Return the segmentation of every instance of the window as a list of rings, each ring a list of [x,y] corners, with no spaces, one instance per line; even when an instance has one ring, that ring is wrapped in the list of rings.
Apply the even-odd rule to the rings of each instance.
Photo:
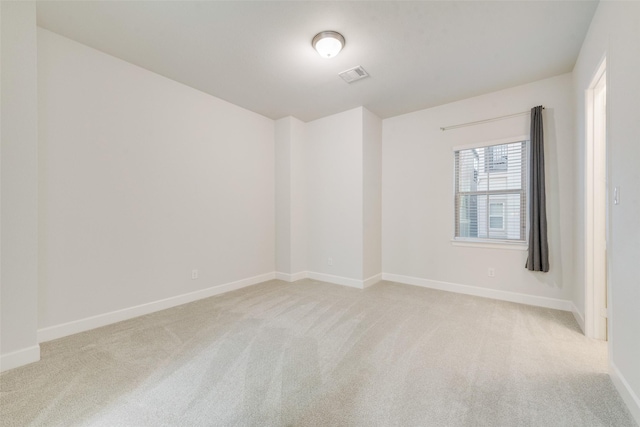
[[[504,143],[487,145],[474,148],[455,150],[455,239],[470,241],[495,240],[502,241],[522,242],[526,241],[527,171],[527,154],[528,140],[515,140]]]

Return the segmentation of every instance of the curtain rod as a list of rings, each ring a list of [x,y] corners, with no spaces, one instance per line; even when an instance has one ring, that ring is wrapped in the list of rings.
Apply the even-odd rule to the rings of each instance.
[[[491,122],[505,119],[515,117],[531,114],[530,110],[529,111],[521,112],[503,116],[487,119],[476,121],[465,123],[444,127],[440,127],[441,131],[444,131],[464,127],[476,125]]]

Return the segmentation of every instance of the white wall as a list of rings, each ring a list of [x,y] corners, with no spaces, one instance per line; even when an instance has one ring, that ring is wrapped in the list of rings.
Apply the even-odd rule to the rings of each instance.
[[[276,121],[276,267],[279,278],[291,281],[306,277],[357,287],[368,286],[381,279],[381,120],[363,107],[305,123],[290,116]]]
[[[37,61],[36,16],[34,2],[4,2],[0,3],[1,23],[1,160],[1,228],[0,251],[1,255],[0,320],[0,370],[10,369],[17,366],[39,360],[39,349],[36,332],[37,326],[38,248],[38,187],[37,80]]]
[[[608,240],[609,274],[609,329],[611,373],[615,384],[640,424],[640,322],[640,290],[637,266],[640,259],[640,193],[638,186],[640,179],[640,93],[640,2],[611,2],[600,2],[574,69],[577,138],[575,179],[578,184],[576,194],[575,272],[576,286],[573,295],[574,304],[584,313],[584,262],[585,151],[585,93],[602,58],[607,57],[608,154],[609,172],[608,190],[611,195],[613,187],[621,187],[620,204],[616,206],[609,205],[611,234]]]
[[[363,108],[363,225],[364,229],[363,254],[363,279],[371,278],[382,273],[382,253],[381,240],[382,225],[381,221],[382,195],[382,121],[368,110]]]
[[[311,272],[351,279],[361,280],[363,260],[363,196],[362,107],[354,109],[306,123],[307,205],[308,235],[308,267]],[[333,265],[327,264],[330,257],[333,261]]]
[[[40,162],[40,244],[39,328],[46,328],[273,272],[275,260],[274,177],[274,125],[273,121],[50,32],[38,28]],[[199,280],[191,280],[191,269],[199,269]]]
[[[294,279],[296,274],[305,274],[307,267],[307,232],[306,209],[306,173],[305,140],[305,124],[294,117],[286,117],[275,122],[275,165],[276,219],[276,272],[286,275],[282,279],[290,280]]]
[[[292,273],[299,273],[307,270],[308,234],[306,193],[307,183],[307,170],[305,144],[305,127],[303,122],[292,117],[291,128],[291,162],[291,222],[290,226],[292,231],[291,242],[292,251],[291,256],[291,269]]]
[[[276,223],[275,230],[275,267],[277,272],[291,274],[291,165],[292,123],[293,117],[286,117],[275,122],[275,142],[275,219]]]
[[[396,279],[398,275],[413,283],[436,284],[440,287],[463,285],[494,291],[523,294],[537,298],[518,300],[569,309],[572,292],[573,138],[573,107],[571,74],[560,76],[497,92],[388,119],[383,121],[383,155],[382,220],[383,270],[387,278]],[[547,210],[549,233],[551,269],[549,273],[531,272],[525,269],[526,251],[452,246],[451,241],[454,234],[453,171],[453,147],[463,145],[529,134],[530,119],[528,115],[442,132],[441,127],[528,111],[536,105],[545,105],[544,120],[547,190]],[[495,268],[495,278],[490,278],[487,274],[488,267]],[[489,296],[500,296],[495,293],[478,293]]]

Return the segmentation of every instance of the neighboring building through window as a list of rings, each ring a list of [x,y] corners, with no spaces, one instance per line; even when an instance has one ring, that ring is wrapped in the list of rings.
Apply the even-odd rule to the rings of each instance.
[[[494,146],[490,146],[485,148],[485,155],[486,169],[489,171],[503,171],[507,170],[507,161],[508,157],[507,152],[508,145],[496,145]]]
[[[496,144],[489,144],[475,148],[455,150],[455,240],[483,240],[526,241],[527,187],[527,156],[528,140],[517,140]]]
[[[505,202],[496,202],[494,201],[489,204],[489,229],[492,230],[500,231],[504,230],[504,218]]]

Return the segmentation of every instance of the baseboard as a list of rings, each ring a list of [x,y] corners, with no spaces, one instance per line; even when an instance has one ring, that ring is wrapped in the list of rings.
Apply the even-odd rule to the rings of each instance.
[[[571,311],[571,301],[530,295],[512,292],[451,283],[387,273],[382,273],[382,279],[389,281],[418,286],[434,289],[501,300],[567,311]]]
[[[39,361],[40,359],[40,345],[35,345],[33,346],[6,354],[0,355],[0,372],[2,372],[22,366]]]
[[[366,288],[371,286],[382,280],[382,272],[378,274],[374,275],[364,280],[362,284],[363,288]]]
[[[123,309],[49,327],[43,328],[38,330],[38,342],[45,342],[126,320],[195,301],[242,288],[276,278],[276,273],[272,272],[220,285],[197,291],[168,298]]]
[[[308,272],[306,271],[302,271],[296,273],[290,274],[286,273],[278,272],[275,273],[275,277],[276,279],[285,281],[290,282],[295,282],[295,281],[303,279],[308,278]]]
[[[364,289],[363,280],[348,278],[340,276],[328,275],[328,274],[313,272],[307,272],[309,278],[316,280],[352,287],[360,289]]]
[[[584,335],[585,332],[585,323],[583,315],[580,312],[574,303],[575,302],[571,302],[571,310],[575,319]]]
[[[573,311],[573,304],[569,301],[535,296],[437,281],[387,273],[378,274],[363,280],[314,272],[304,271],[292,274],[272,272],[224,284],[193,292],[94,316],[44,328],[38,330],[38,343],[45,342],[115,323],[227,292],[239,289],[276,278],[291,282],[306,278],[362,289],[370,286],[381,280],[385,280],[453,292],[503,300],[568,311]],[[34,356],[34,350],[30,348],[23,351],[2,356],[2,366],[17,366],[39,360],[39,347],[37,347],[37,356]],[[21,352],[28,352],[21,356]]]
[[[637,394],[633,390],[616,366],[610,359],[609,362],[609,372],[611,380],[619,393],[637,424],[640,426],[640,399]]]
[[[307,278],[309,278],[326,282],[336,284],[363,289],[372,285],[382,280],[382,273],[375,275],[363,280],[349,278],[321,273],[305,271],[292,274],[276,272],[276,279],[291,282]]]

